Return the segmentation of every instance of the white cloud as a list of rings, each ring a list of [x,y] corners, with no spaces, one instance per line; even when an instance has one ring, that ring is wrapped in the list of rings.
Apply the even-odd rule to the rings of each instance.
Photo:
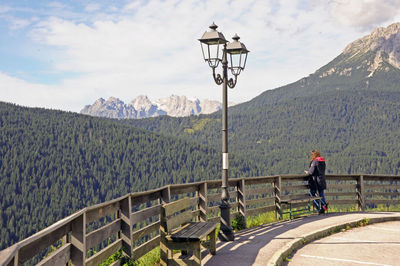
[[[3,13],[5,13],[11,10],[11,8],[7,6],[0,5],[0,14]]]
[[[31,28],[31,35],[35,43],[40,43],[55,60],[48,68],[58,73],[80,73],[76,78],[65,78],[57,85],[32,84],[1,74],[2,80],[8,84],[7,88],[16,87],[13,94],[6,94],[8,99],[25,104],[33,100],[39,105],[76,111],[100,97],[114,96],[128,101],[141,94],[148,95],[151,99],[156,99],[174,94],[221,100],[220,88],[214,84],[209,67],[203,62],[198,39],[214,20],[228,40],[237,32],[250,51],[247,68],[240,76],[237,87],[229,93],[230,100],[237,102],[249,100],[266,90],[287,84],[308,75],[337,56],[348,43],[368,32],[365,29],[383,20],[382,14],[391,3],[393,8],[397,1],[388,2],[368,1],[375,11],[356,22],[351,22],[350,18],[358,14],[358,7],[365,8],[365,1],[341,2],[289,0],[275,1],[255,0],[251,1],[229,0],[214,1],[210,0],[154,0],[144,1],[140,0],[127,3],[118,14],[103,16],[105,5],[95,4],[85,5],[91,16],[86,13],[81,14],[86,20],[56,16],[43,18]],[[34,97],[35,90],[46,97]],[[33,94],[29,99],[25,97],[27,91]],[[60,6],[58,1],[51,6]],[[0,92],[5,92],[2,86]]]
[[[80,111],[79,110],[87,103],[85,99],[90,98],[93,94],[97,94],[90,88],[84,88],[75,83],[73,84],[68,84],[68,82],[55,86],[27,82],[23,80],[9,76],[6,73],[0,72],[0,89],[1,101],[4,101],[32,107],[42,107],[56,109]]]
[[[32,22],[26,19],[22,19],[11,16],[7,16],[5,17],[4,17],[6,21],[8,21],[10,29],[13,30],[15,30],[27,27],[27,25],[28,27],[31,23]]]
[[[384,22],[391,21],[399,12],[400,4],[399,0],[336,0],[331,2],[331,13],[332,17],[342,24],[346,26],[354,27],[358,27],[364,29],[370,29]]]
[[[62,9],[67,8],[67,5],[63,3],[56,1],[52,1],[54,2],[50,2],[46,5],[51,8]]]
[[[127,5],[124,6],[123,10],[127,11],[132,10],[134,10],[140,7],[140,5],[144,4],[141,2],[143,1],[132,1],[132,2],[127,4]]]
[[[46,107],[52,107],[52,104],[45,98],[49,97],[49,88],[45,85],[29,83],[19,79],[11,77],[4,73],[0,72],[0,84],[1,100],[9,102],[16,103],[27,106],[35,106],[34,102],[40,102],[39,106]],[[58,96],[57,98],[52,100],[57,100]]]
[[[91,3],[85,6],[85,11],[92,12],[99,10],[101,7],[102,6],[98,3]]]

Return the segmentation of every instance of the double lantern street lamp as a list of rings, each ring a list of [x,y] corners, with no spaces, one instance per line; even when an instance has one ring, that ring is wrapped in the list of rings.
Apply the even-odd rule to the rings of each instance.
[[[222,33],[216,30],[218,26],[213,23],[210,27],[210,31],[204,33],[200,40],[204,59],[212,69],[214,79],[217,85],[223,85],[222,118],[222,183],[221,188],[222,192],[220,209],[221,215],[221,224],[219,234],[220,241],[233,241],[234,236],[230,221],[230,209],[228,187],[228,169],[229,165],[228,160],[228,138],[227,115],[227,87],[234,88],[237,82],[237,77],[245,67],[248,51],[243,43],[239,42],[239,38],[236,33],[232,42],[228,42]],[[216,74],[216,69],[221,61],[222,65],[222,77],[220,74]],[[235,78],[228,79],[228,68],[234,77]],[[230,59],[228,64],[228,53]]]

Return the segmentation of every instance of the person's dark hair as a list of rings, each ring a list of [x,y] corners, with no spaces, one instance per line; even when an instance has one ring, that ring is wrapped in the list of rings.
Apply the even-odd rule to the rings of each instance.
[[[321,155],[319,151],[317,150],[313,150],[311,153],[310,158],[310,162],[314,160],[315,158],[320,157],[321,157]]]

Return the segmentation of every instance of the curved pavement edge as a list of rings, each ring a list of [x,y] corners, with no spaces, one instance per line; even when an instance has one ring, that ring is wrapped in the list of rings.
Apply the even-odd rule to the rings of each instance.
[[[327,236],[339,232],[343,229],[349,228],[354,228],[359,226],[367,220],[368,220],[368,225],[370,224],[386,222],[391,221],[400,221],[400,216],[396,216],[390,217],[377,217],[367,218],[367,217],[353,221],[331,226],[318,230],[297,238],[289,242],[277,251],[272,256],[267,263],[268,266],[276,265],[278,266],[283,264],[284,259],[291,255],[294,251],[300,248],[310,242]]]

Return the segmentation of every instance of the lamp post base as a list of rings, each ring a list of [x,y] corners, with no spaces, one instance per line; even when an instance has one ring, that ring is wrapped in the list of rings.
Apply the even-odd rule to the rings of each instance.
[[[218,235],[219,240],[224,242],[233,241],[234,239],[234,235],[233,230],[231,226],[230,219],[230,211],[231,207],[228,202],[222,200],[222,204],[218,207],[220,207],[221,217],[220,229]]]

